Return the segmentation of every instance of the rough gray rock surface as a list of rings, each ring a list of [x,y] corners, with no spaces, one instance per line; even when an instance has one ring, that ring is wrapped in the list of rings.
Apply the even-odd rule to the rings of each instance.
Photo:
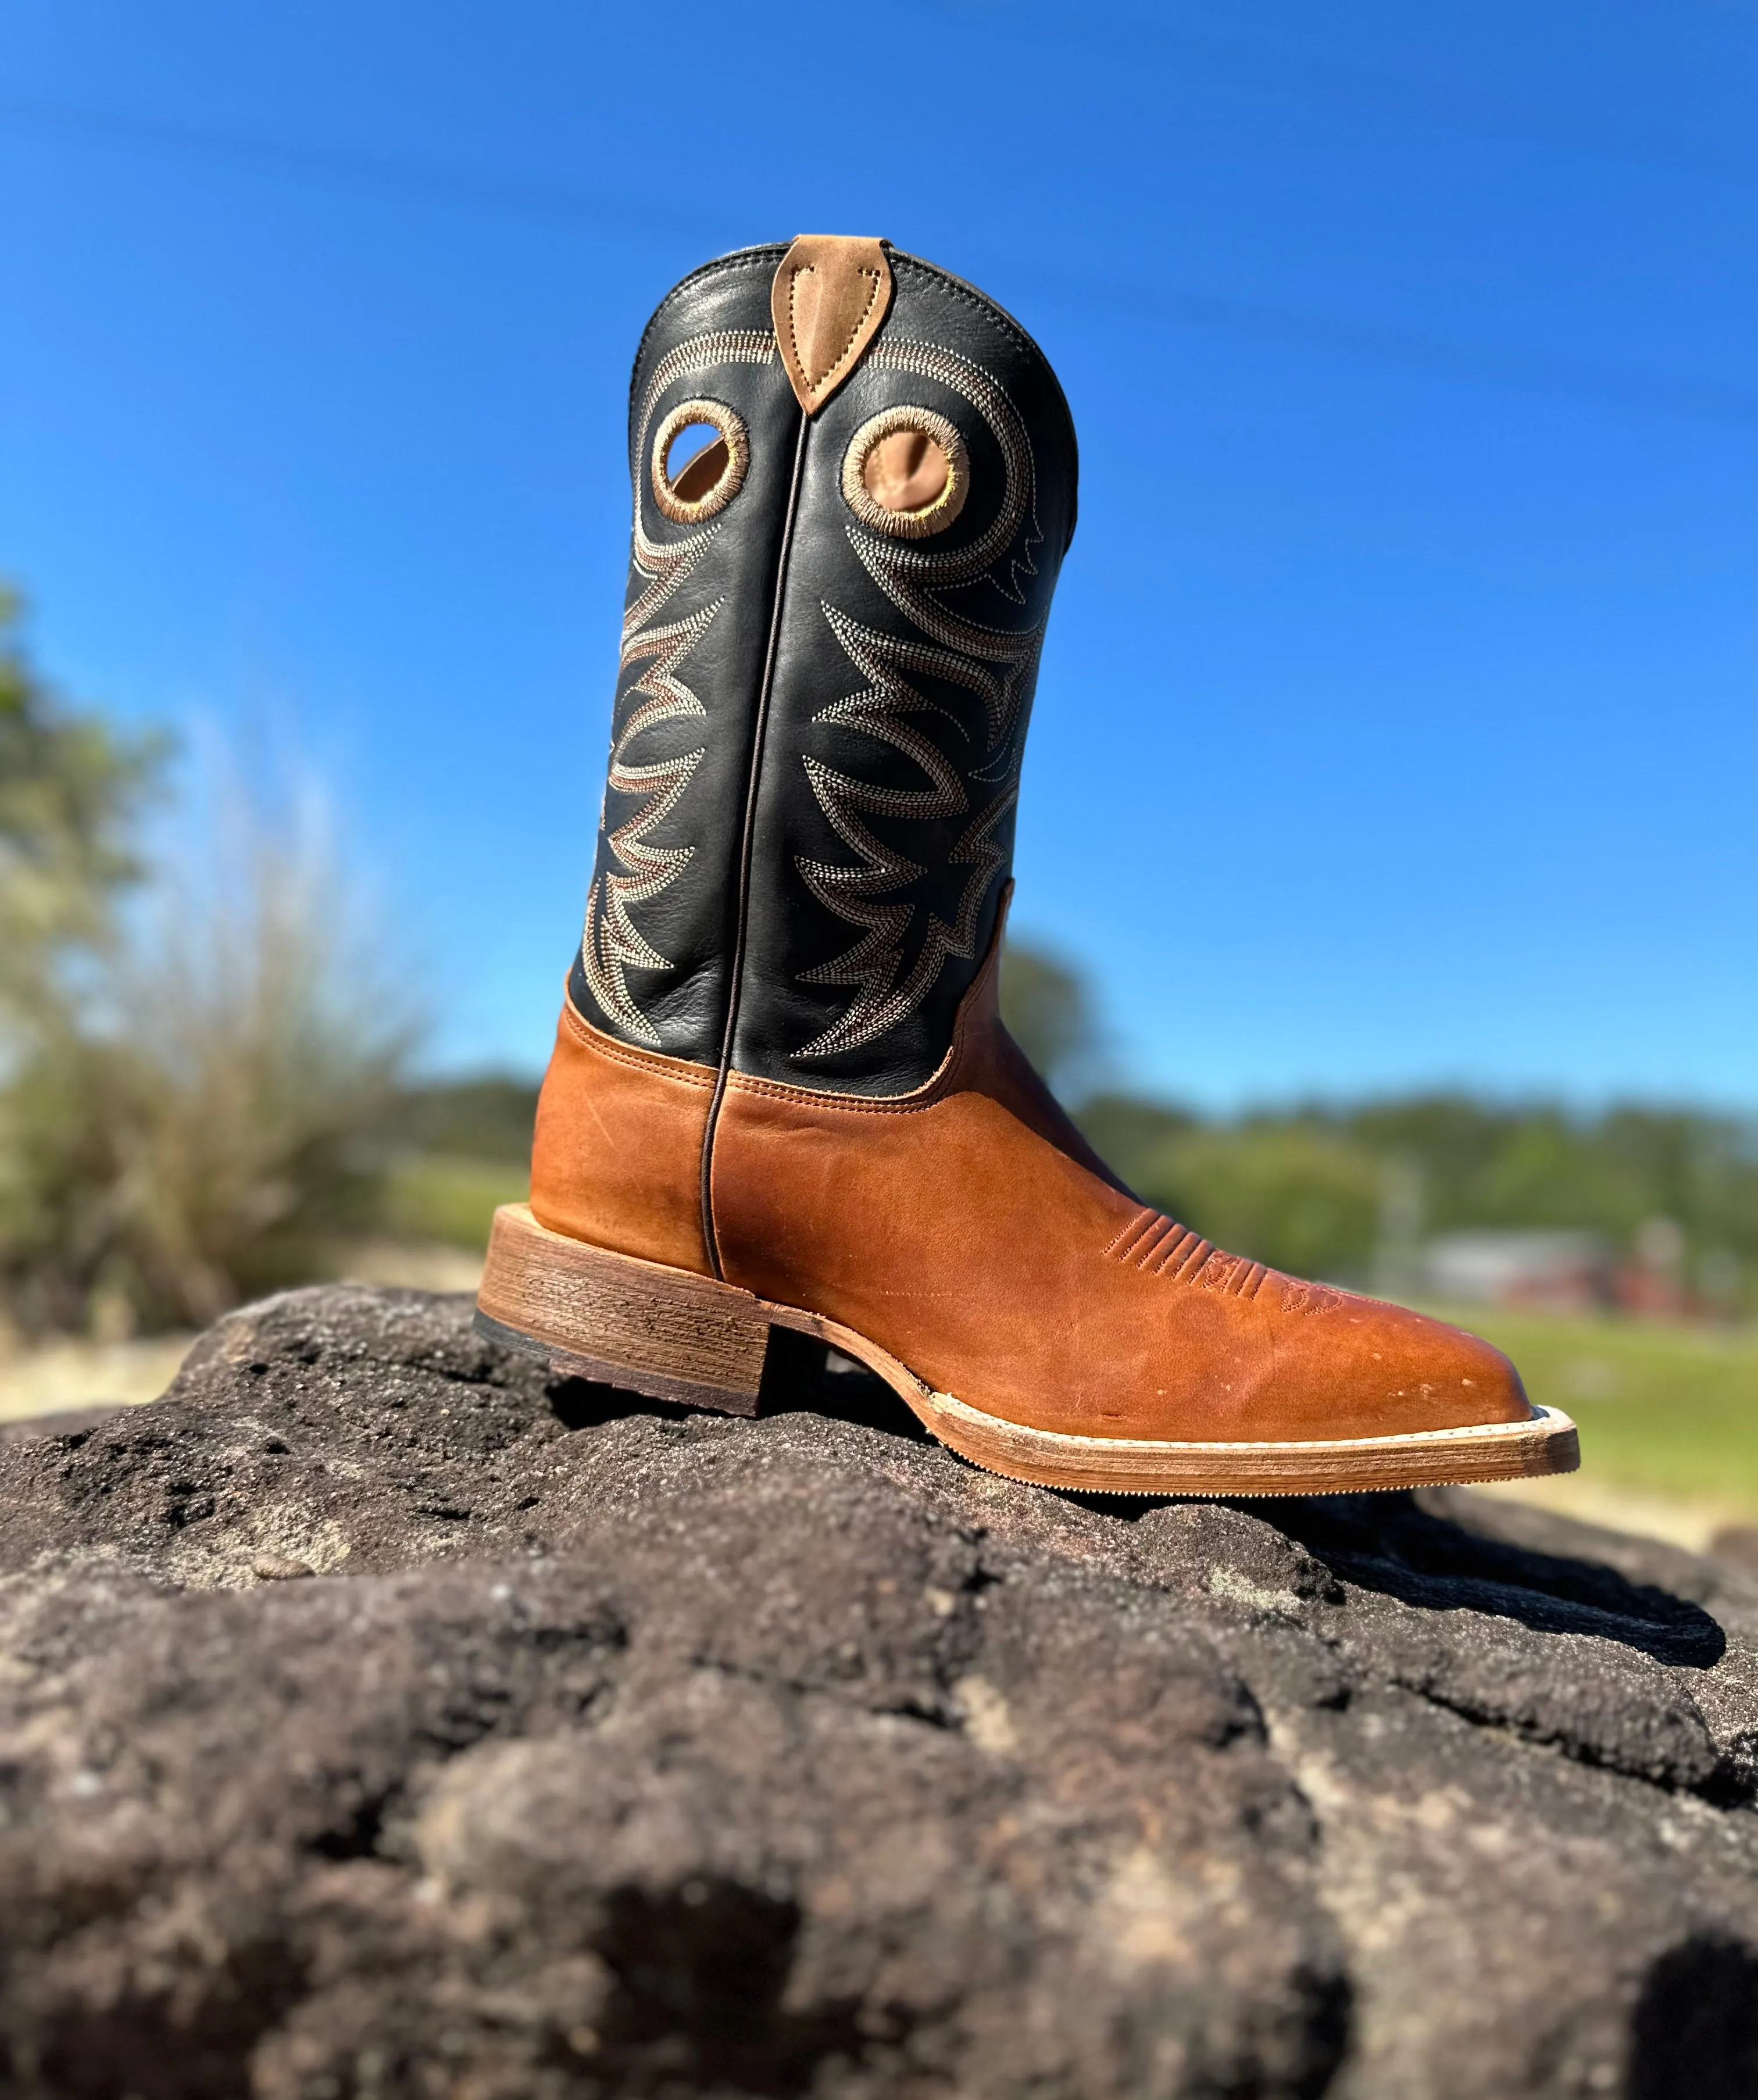
[[[1457,1493],[1230,1504],[1080,1500],[990,1479],[941,1452],[866,1378],[822,1373],[802,1346],[755,1423],[693,1415],[568,1383],[473,1335],[463,1300],[347,1289],[290,1294],[222,1322],[160,1404],[0,1448],[0,2059],[7,2093],[156,2100],[548,2100],[564,2095],[1130,2096],[1351,2100],[1750,2099],[1758,2074],[1758,1579],[1712,1562]]]

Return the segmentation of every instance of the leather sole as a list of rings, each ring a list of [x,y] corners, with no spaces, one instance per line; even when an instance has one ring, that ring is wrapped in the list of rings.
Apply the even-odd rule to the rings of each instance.
[[[653,1398],[753,1417],[772,1329],[808,1333],[863,1363],[891,1384],[938,1440],[982,1469],[1034,1485],[1103,1493],[1240,1496],[1371,1491],[1490,1481],[1571,1471],[1580,1464],[1576,1426],[1558,1410],[1535,1407],[1528,1420],[1342,1440],[1185,1441],[1090,1436],[1035,1429],[990,1414],[932,1388],[884,1349],[838,1322],[702,1276],[596,1247],[543,1227],[523,1203],[497,1210],[478,1301],[478,1325],[488,1334],[550,1360],[556,1370],[615,1385]]]

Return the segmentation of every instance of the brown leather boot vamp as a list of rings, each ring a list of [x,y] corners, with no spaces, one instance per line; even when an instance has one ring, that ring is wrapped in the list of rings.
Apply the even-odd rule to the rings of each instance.
[[[753,1413],[771,1326],[814,1334],[879,1372],[944,1443],[987,1469],[1047,1485],[1118,1492],[1283,1493],[1392,1487],[1567,1470],[1575,1459],[1573,1425],[1529,1404],[1513,1365],[1486,1342],[1407,1309],[1291,1277],[1223,1251],[1124,1192],[1058,1107],[998,1020],[994,956],[967,995],[946,1065],[927,1087],[901,1101],[837,1100],[731,1074],[716,1128],[711,1194],[725,1281],[710,1277],[697,1197],[703,1141],[717,1074],[629,1049],[566,1008],[540,1106],[530,1207],[509,1207],[498,1216],[482,1308],[499,1329],[540,1341],[561,1365],[659,1397]]]

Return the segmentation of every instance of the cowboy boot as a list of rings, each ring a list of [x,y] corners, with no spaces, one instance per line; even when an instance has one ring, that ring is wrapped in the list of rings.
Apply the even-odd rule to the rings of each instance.
[[[1512,1365],[1487,1343],[1407,1310],[1292,1279],[1225,1252],[1138,1201],[1086,1145],[1001,1026],[996,988],[1023,742],[1053,585],[1074,525],[1077,448],[1067,404],[1042,354],[1008,315],[958,279],[876,240],[809,236],[728,256],[688,276],[658,308],[637,355],[629,411],[634,541],[606,792],[584,928],[537,1115],[531,1202],[498,1213],[479,1301],[481,1325],[575,1373],[674,1401],[754,1413],[773,1330],[816,1335],[883,1375],[941,1440],[985,1468],[1043,1485],[1130,1492],[1285,1493],[1400,1486],[1566,1470],[1576,1462],[1573,1425],[1528,1403]],[[694,426],[708,441],[687,458],[680,435]]]

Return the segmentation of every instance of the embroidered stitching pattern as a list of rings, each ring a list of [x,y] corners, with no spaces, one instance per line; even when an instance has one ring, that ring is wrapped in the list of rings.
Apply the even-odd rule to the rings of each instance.
[[[718,277],[764,272],[772,276],[774,267],[786,252],[786,244],[766,244],[734,252],[698,267],[672,288],[650,318],[641,338],[631,373],[629,396],[632,426],[637,426],[633,413],[634,389],[648,346],[674,308],[700,285]]]
[[[773,333],[768,330],[716,331],[678,344],[658,361],[645,390],[638,415],[632,419],[632,449],[634,432],[645,433],[658,398],[684,373],[727,364],[764,364],[779,355]],[[632,469],[638,474],[640,453],[635,451]]]
[[[868,1115],[895,1115],[926,1113],[940,1105],[955,1091],[967,1052],[969,1007],[961,1006],[948,1051],[939,1068],[921,1087],[905,1096],[874,1097],[825,1092],[732,1071],[728,1076],[728,1089],[787,1102],[823,1114]],[[995,959],[992,956],[984,970],[994,968]],[[984,972],[980,972],[975,982],[980,982]]]
[[[749,437],[743,420],[727,404],[703,399],[681,403],[667,413],[655,434],[651,452],[651,483],[655,501],[662,514],[676,523],[690,524],[704,522],[725,508],[741,488],[750,459]],[[713,427],[726,448],[727,460],[717,480],[702,496],[693,500],[681,496],[674,485],[667,464],[672,444],[681,431],[698,422]]]
[[[1072,457],[1077,448],[1072,418],[1064,395],[1038,344],[1011,314],[963,280],[920,258],[892,248],[888,256],[894,279],[910,276],[931,286],[936,293],[979,313],[1038,366],[1048,381],[1064,429]],[[639,344],[631,382],[632,407],[633,384],[649,343],[676,305],[702,284],[721,276],[760,274],[768,280],[786,254],[789,243],[768,243],[736,251],[698,267],[674,286],[650,317]]]
[[[644,732],[668,720],[707,717],[702,701],[676,674],[677,668],[702,640],[725,601],[720,598],[679,621],[656,628],[650,624],[705,557],[720,526],[710,523],[673,544],[660,544],[646,535],[641,514],[644,441],[635,453],[632,567],[648,584],[623,618],[619,673],[644,662],[648,668],[619,699],[619,712],[628,709],[615,730],[599,829],[615,867],[594,876],[588,897],[581,951],[583,975],[601,1008],[642,1042],[658,1048],[663,1039],[632,995],[626,974],[632,968],[666,971],[673,965],[642,933],[631,914],[676,881],[694,856],[694,846],[660,847],[649,836],[678,807],[707,748],[644,765],[630,762],[629,748]],[[772,334],[747,330],[712,333],[679,345],[659,360],[648,382],[636,428],[644,435],[661,395],[684,373],[729,363],[762,364],[778,355]],[[608,828],[611,792],[638,799],[639,806],[626,822]]]
[[[1194,1232],[1152,1208],[1144,1207],[1104,1251],[1108,1257],[1148,1273],[1245,1299],[1254,1298],[1266,1281],[1273,1277],[1281,1291],[1281,1308],[1285,1311],[1320,1310],[1342,1302],[1341,1295],[1284,1277],[1261,1264],[1223,1252]],[[1299,1294],[1306,1294],[1313,1302],[1290,1302]]]
[[[1282,1311],[1291,1313],[1322,1313],[1337,1308],[1346,1302],[1345,1294],[1326,1286],[1284,1277],[1271,1271],[1280,1288],[1280,1302]]]
[[[861,426],[846,450],[841,480],[844,500],[862,523],[892,537],[922,538],[945,530],[961,514],[969,487],[969,460],[962,435],[945,417],[919,407],[902,407],[885,410]],[[891,511],[874,498],[865,484],[865,469],[874,448],[887,437],[900,432],[921,433],[935,441],[946,458],[947,479],[942,489],[932,501],[918,511]]]
[[[861,858],[854,867],[801,858],[795,864],[812,893],[834,914],[862,930],[856,945],[831,962],[800,973],[800,982],[853,987],[857,995],[837,1021],[793,1054],[800,1058],[826,1057],[866,1044],[898,1025],[927,998],[948,958],[972,959],[983,900],[1007,858],[993,835],[1017,801],[1022,704],[1042,643],[1043,620],[1023,630],[989,627],[950,611],[936,594],[986,580],[1016,605],[1027,602],[1020,577],[1037,575],[1031,550],[1043,540],[1036,510],[1035,461],[1024,422],[1003,390],[976,364],[941,346],[905,338],[879,341],[867,353],[871,365],[935,381],[967,400],[988,424],[1002,455],[1005,484],[995,520],[968,548],[936,549],[848,524],[848,540],[868,574],[927,642],[883,636],[826,602],[824,617],[867,686],[817,712],[814,721],[847,726],[905,752],[932,784],[919,791],[880,788],[853,779],[808,754],[802,760],[815,798],[837,836]],[[949,852],[947,865],[969,870],[949,924],[931,908],[914,966],[905,971],[906,939],[921,907],[890,898],[923,873],[922,865],[875,836],[863,815],[942,821],[970,810],[972,784],[994,789]],[[905,672],[932,676],[976,693],[985,708],[986,746],[963,774],[905,716],[945,712],[909,682]]]

